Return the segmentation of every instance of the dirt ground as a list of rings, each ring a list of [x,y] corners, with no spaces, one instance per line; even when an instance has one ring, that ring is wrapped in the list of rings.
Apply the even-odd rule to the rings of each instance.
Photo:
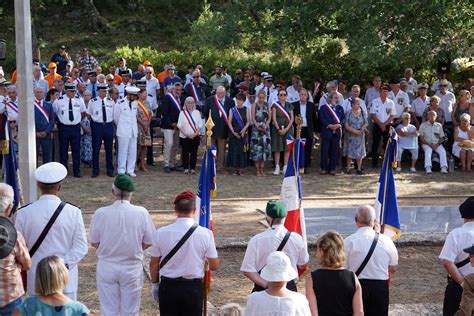
[[[249,167],[243,177],[233,176],[223,172],[218,172],[218,198],[212,202],[216,238],[248,238],[265,229],[257,222],[264,218],[256,209],[264,209],[267,199],[277,199],[280,192],[282,177],[271,176],[268,164],[266,177],[257,178],[253,173],[253,168]],[[437,258],[441,247],[403,247],[399,248],[400,258],[399,271],[391,277],[391,302],[396,303],[442,302],[445,280],[445,272]],[[363,175],[347,175],[340,173],[335,176],[320,176],[316,168],[312,168],[308,174],[302,176],[304,207],[355,207],[361,204],[373,204],[377,188],[378,171],[368,168]],[[474,191],[472,175],[459,173],[443,175],[436,173],[428,176],[421,172],[396,174],[399,205],[459,205],[466,195],[472,195]],[[176,172],[169,174],[163,173],[161,155],[157,156],[158,166],[149,168],[149,173],[138,173],[138,177],[134,179],[137,189],[132,202],[145,207],[149,210],[157,228],[164,226],[174,221],[172,202],[175,195],[184,190],[196,190],[199,175],[186,175]],[[236,302],[244,306],[252,285],[239,271],[244,254],[243,250],[220,249],[219,253],[222,263],[221,269],[213,274],[213,281],[209,301],[218,307],[229,302]],[[111,203],[111,186],[113,179],[102,175],[94,179],[90,178],[91,169],[82,168],[83,179],[68,177],[63,185],[61,198],[82,208],[87,231],[93,214],[97,208]],[[80,263],[80,274],[78,299],[86,304],[94,314],[99,314],[99,305],[95,281],[96,258],[94,249],[90,248],[87,257]],[[158,315],[158,308],[151,303],[149,282],[146,278],[142,294],[141,315]],[[311,269],[316,269],[314,249],[310,249]],[[304,282],[299,282],[300,291],[304,291]]]

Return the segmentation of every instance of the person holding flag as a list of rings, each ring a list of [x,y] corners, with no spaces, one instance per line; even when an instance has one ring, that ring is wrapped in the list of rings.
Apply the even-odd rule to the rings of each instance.
[[[245,255],[240,269],[244,274],[248,278],[255,284],[252,292],[261,291],[265,290],[269,283],[259,275],[266,265],[268,256],[276,250],[284,252],[290,259],[291,265],[294,270],[306,270],[309,260],[309,256],[305,242],[300,234],[292,232],[285,227],[285,220],[288,214],[287,210],[281,202],[275,201],[268,201],[266,208],[266,220],[269,226],[267,230],[252,237],[248,243]],[[297,292],[296,284],[294,280],[287,282],[287,288]]]
[[[161,127],[163,131],[165,144],[164,147],[164,172],[169,173],[172,171],[179,171],[176,165],[177,163],[176,156],[179,144],[179,132],[177,125],[180,113],[183,110],[184,96],[181,95],[182,91],[182,84],[179,82],[175,82],[173,86],[172,90],[165,95],[161,107],[161,112],[162,118]]]
[[[225,155],[225,149],[229,131],[228,125],[230,109],[235,105],[232,99],[226,96],[226,90],[223,85],[216,88],[216,94],[207,99],[203,111],[203,116],[207,119],[211,116],[212,120],[215,125],[212,129],[212,145],[217,147],[217,166],[220,170],[224,167]]]
[[[176,222],[172,224],[159,229],[154,234],[153,243],[151,251],[150,269],[152,286],[152,298],[155,303],[159,303],[160,314],[165,315],[202,316],[204,291],[203,280],[205,273],[203,268],[206,260],[210,270],[214,271],[218,269],[220,265],[212,231],[195,223],[194,216],[196,209],[196,197],[193,192],[187,191],[177,195],[174,201],[174,208],[177,218]]]
[[[320,117],[322,125],[321,130],[321,159],[320,166],[321,168],[320,173],[321,175],[330,174],[334,176],[338,158],[338,150],[340,146],[342,134],[342,127],[344,123],[345,116],[344,115],[344,111],[341,105],[339,105],[340,102],[338,93],[334,91],[328,95],[328,103],[321,105],[320,110]]]
[[[247,108],[243,106],[246,99],[246,95],[242,93],[238,93],[236,97],[236,105],[232,107],[229,116],[228,126],[230,131],[229,142],[229,152],[227,158],[227,166],[235,169],[233,174],[239,176],[243,174],[242,168],[245,168],[247,164],[247,155],[249,148],[248,129],[250,125],[250,121],[249,112]]]
[[[51,131],[54,127],[55,121],[54,116],[54,112],[51,104],[43,100],[45,91],[40,85],[35,88],[35,98],[34,102],[35,114],[35,122],[36,140],[37,156],[41,149],[43,164],[47,163],[51,161],[52,147]]]
[[[180,112],[177,125],[179,132],[180,142],[182,149],[182,157],[184,172],[186,174],[190,173],[194,175],[197,161],[197,154],[200,142],[200,137],[199,137],[202,126],[202,121],[200,112],[196,108],[196,103],[194,98],[189,96],[185,99],[183,111]]]

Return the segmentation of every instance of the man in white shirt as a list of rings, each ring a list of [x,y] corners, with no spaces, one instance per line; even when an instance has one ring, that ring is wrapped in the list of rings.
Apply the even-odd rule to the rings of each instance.
[[[300,93],[303,87],[303,83],[299,75],[294,75],[292,81],[292,85],[291,85],[286,89],[287,93],[287,101],[291,103],[297,102],[300,101]],[[313,98],[311,94],[309,92],[308,99],[309,102],[313,102]]]
[[[338,98],[337,97],[338,103],[336,104],[342,106],[344,99],[343,95],[337,91],[337,87],[338,87],[337,81],[329,81],[326,85],[326,87],[327,93],[321,97],[319,104],[319,110],[323,105],[331,103],[329,101],[329,96],[334,92],[337,94]]]
[[[432,84],[431,89],[432,91],[436,93],[439,92],[441,83],[444,80],[446,80],[447,84],[448,90],[452,92],[454,90],[452,84],[446,78],[446,74],[439,74],[438,76],[438,80],[437,80]]]
[[[395,121],[394,124],[396,126],[401,123],[401,116],[403,112],[409,112],[411,107],[410,104],[410,100],[408,94],[400,89],[400,82],[398,79],[394,79],[390,84],[391,91],[388,94],[388,98],[394,102],[396,108],[394,116]]]
[[[425,110],[429,107],[430,101],[431,98],[427,96],[428,86],[429,88],[428,84],[424,83],[420,83],[417,88],[418,93],[419,97],[416,98],[412,103],[412,110],[414,114],[416,119],[415,122],[418,129],[421,124],[422,122],[422,117]]]
[[[24,237],[30,251],[47,224],[56,211],[60,212],[43,241],[32,257],[32,266],[27,275],[27,293],[35,295],[35,278],[37,265],[43,258],[53,255],[58,255],[63,259],[69,272],[67,284],[63,291],[71,300],[76,300],[78,284],[78,265],[88,252],[86,233],[80,208],[68,203],[64,204],[58,196],[63,182],[67,175],[67,170],[61,163],[51,162],[43,165],[36,169],[35,176],[41,195],[38,200],[20,209],[17,214],[15,225],[18,230]],[[61,205],[63,210],[58,211]]]
[[[123,315],[139,315],[142,288],[143,284],[143,256],[144,250],[151,246],[155,228],[148,211],[144,208],[130,203],[135,187],[131,179],[128,175],[121,174],[116,177],[112,189],[114,203],[110,206],[99,208],[93,216],[90,227],[90,244],[97,249],[96,253],[98,258],[96,279],[102,315],[108,316]]]
[[[389,135],[390,125],[392,121],[396,114],[396,110],[395,105],[392,100],[388,99],[389,86],[387,84],[383,84],[380,88],[380,98],[374,99],[370,108],[370,112],[371,120],[374,122],[372,132],[373,137],[372,146],[372,167],[377,169],[379,158],[379,148],[380,140],[383,139],[384,149],[388,140]]]
[[[407,93],[413,97],[417,88],[417,82],[413,77],[413,69],[411,68],[406,68],[404,72],[404,77],[406,81],[408,84],[408,88]]]
[[[287,215],[287,211],[285,207],[281,202],[273,201],[268,201],[266,208],[266,219],[269,226],[267,230],[252,237],[247,246],[246,252],[240,269],[244,274],[248,278],[255,284],[252,292],[265,290],[267,287],[267,282],[259,274],[266,264],[268,255],[277,250],[284,252],[290,259],[292,267],[296,270],[299,268],[305,270],[309,261],[309,255],[303,240],[299,234],[289,232],[284,226],[285,219]],[[287,282],[287,288],[296,292],[296,285],[294,281]]]
[[[452,113],[456,99],[455,95],[452,92],[448,91],[449,87],[449,82],[445,79],[441,79],[439,86],[439,90],[434,94],[440,98],[440,102],[439,107],[444,111],[445,117],[445,122],[444,126],[449,132],[448,139],[449,137],[451,141],[453,130]]]
[[[373,87],[368,88],[365,94],[364,102],[368,106],[366,107],[370,110],[372,103],[372,101],[380,97],[379,91],[382,83],[381,77],[377,76],[376,75],[373,79]]]
[[[155,100],[157,100],[157,96],[159,92],[160,88],[160,84],[158,80],[158,79],[153,76],[154,71],[152,67],[146,67],[146,75],[140,80],[146,80],[146,86],[147,94],[151,95],[151,97]]]
[[[45,96],[49,89],[49,87],[48,83],[46,80],[42,79],[42,72],[40,67],[38,66],[34,66],[33,69],[33,89],[36,89],[36,87],[40,87],[43,88],[44,94]]]
[[[213,233],[208,229],[195,224],[194,216],[196,209],[194,193],[189,191],[180,193],[174,200],[174,208],[177,218],[176,223],[160,228],[154,233],[151,253],[150,268],[152,287],[152,298],[159,306],[161,315],[201,315],[203,304],[203,290],[204,266],[206,260],[209,264],[209,270],[214,271],[218,269],[220,265],[214,240]],[[180,240],[184,240],[181,246],[174,254],[170,254]],[[184,235],[188,235],[187,240],[183,239]]]
[[[352,109],[351,104],[353,99],[358,98],[359,98],[361,90],[359,85],[356,84],[352,86],[350,94],[348,98],[344,100],[342,106],[344,110],[344,114]],[[362,112],[366,115],[368,115],[367,107],[364,101],[360,99],[360,105]]]
[[[265,101],[270,107],[273,103],[277,101],[278,97],[277,98],[278,90],[274,87],[273,82],[273,77],[271,74],[267,74],[262,78],[264,79],[263,84],[263,86],[259,89],[256,88],[256,95],[258,95],[259,90],[264,90],[266,94]]]
[[[474,245],[474,196],[470,196],[460,205],[459,210],[464,221],[462,226],[451,231],[448,235],[439,257],[443,262],[443,267],[447,270],[448,276],[448,283],[445,292],[443,308],[443,315],[453,315],[458,310],[460,303],[463,290],[462,285],[466,276],[474,273],[474,268],[469,261],[469,255],[464,252],[463,249]]]
[[[355,217],[355,223],[358,228],[357,232],[347,237],[344,241],[344,245],[346,257],[346,267],[358,275],[362,289],[363,297],[364,315],[369,316],[373,316],[388,315],[389,299],[389,273],[395,273],[398,263],[398,252],[392,240],[387,236],[382,234],[376,233],[374,229],[376,216],[374,208],[370,206],[366,205],[358,208]],[[362,264],[368,256],[370,247],[376,241],[374,249],[364,268]],[[378,241],[375,240],[378,235]]]
[[[446,152],[443,146],[444,138],[444,133],[442,125],[436,121],[437,113],[434,111],[429,111],[427,115],[428,120],[422,123],[419,129],[420,137],[420,141],[425,154],[425,169],[427,174],[431,174],[432,160],[432,154],[434,150],[439,154],[441,169],[441,173],[447,173],[447,161]]]

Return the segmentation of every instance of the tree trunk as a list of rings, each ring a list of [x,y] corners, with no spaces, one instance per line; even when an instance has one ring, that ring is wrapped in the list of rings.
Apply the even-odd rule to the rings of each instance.
[[[83,6],[84,6],[84,10],[89,16],[92,28],[97,31],[101,30],[104,31],[108,30],[108,28],[107,21],[101,16],[96,7],[93,0],[82,0]]]

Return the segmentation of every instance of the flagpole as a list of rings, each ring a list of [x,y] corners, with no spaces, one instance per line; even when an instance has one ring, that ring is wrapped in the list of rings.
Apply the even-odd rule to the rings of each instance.
[[[296,131],[296,139],[301,139],[301,130],[303,122],[303,118],[299,115],[295,118],[296,126],[297,126]],[[299,170],[300,172],[300,174],[304,174],[304,166],[300,166]],[[298,151],[298,160],[299,158],[300,153]]]
[[[210,281],[208,275],[209,268],[209,264],[206,259],[204,266],[204,277],[203,288],[204,292],[203,299],[203,315],[206,316],[207,314],[207,304],[209,288]],[[208,151],[212,145],[212,134],[213,134],[212,130],[215,125],[212,119],[212,113],[210,109],[208,119],[205,125],[207,138],[206,141],[206,151],[205,155],[208,156]],[[209,159],[205,159],[205,165],[200,168],[205,168],[206,172],[209,164]]]

